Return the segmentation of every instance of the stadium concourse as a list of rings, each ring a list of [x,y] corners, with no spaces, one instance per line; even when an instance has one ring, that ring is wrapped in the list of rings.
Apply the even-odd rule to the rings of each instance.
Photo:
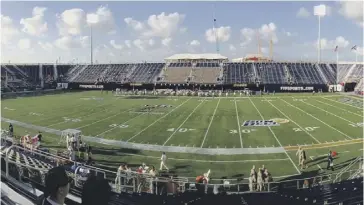
[[[354,204],[362,203],[362,188],[363,98],[363,63],[268,62],[259,60],[250,62],[229,62],[226,57],[215,54],[179,54],[165,59],[163,63],[68,65],[23,65],[1,64],[2,90],[2,130],[9,130],[9,124],[13,126],[13,132],[3,132],[1,144],[2,186],[9,187],[1,192],[8,194],[1,200],[12,204],[16,189],[26,203],[36,203],[45,189],[46,174],[52,167],[63,166],[73,181],[65,204],[79,204],[84,183],[90,175],[96,175],[108,181],[113,193],[109,204],[203,204],[215,202],[238,204],[246,204],[259,198],[261,204],[269,204],[273,200],[279,204],[334,203]],[[206,196],[205,193],[243,194],[230,196]]]

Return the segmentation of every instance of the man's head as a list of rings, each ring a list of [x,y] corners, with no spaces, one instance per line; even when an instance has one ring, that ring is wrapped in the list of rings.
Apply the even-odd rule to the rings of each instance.
[[[165,152],[163,152],[163,155],[165,155]]]
[[[70,185],[71,179],[67,174],[64,168],[62,167],[54,167],[48,171],[45,181],[45,190],[44,194],[47,198],[49,195],[52,199],[62,203],[64,202],[64,200],[69,192]]]
[[[107,205],[109,201],[111,194],[111,188],[109,184],[108,185],[108,181],[101,177],[94,176],[90,176],[87,180],[83,186],[82,195],[82,205]]]

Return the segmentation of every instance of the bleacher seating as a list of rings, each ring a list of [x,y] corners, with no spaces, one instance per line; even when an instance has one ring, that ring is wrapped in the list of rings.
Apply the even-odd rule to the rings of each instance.
[[[327,64],[319,64],[320,67],[323,73],[326,77],[328,81],[327,83],[333,85],[331,84],[335,84],[337,79],[335,78],[337,78],[336,73],[337,75],[336,70],[336,64],[329,65]]]
[[[189,82],[188,76],[189,77],[192,71],[192,64],[190,63],[171,63],[168,67],[165,72],[165,76],[163,81],[167,83],[184,83]]]
[[[257,73],[261,83],[272,84],[283,84],[287,83],[287,77],[286,72],[284,68],[284,64],[280,63],[260,63],[262,64],[257,64],[256,67]]]
[[[142,64],[137,64],[136,63],[135,68],[133,71],[130,75],[130,77],[129,77],[131,82],[144,83],[154,83],[155,81],[155,79],[161,71],[163,69],[164,65],[163,63],[144,63]]]
[[[320,74],[314,64],[310,63],[288,63],[286,66],[291,76],[293,77],[296,84],[326,84],[326,82],[321,78]]]
[[[218,63],[197,63],[195,67],[192,70],[193,75],[192,73],[193,78],[192,78],[191,82],[196,83],[208,84],[215,83],[213,84],[218,83],[218,79],[220,72],[220,67]]]

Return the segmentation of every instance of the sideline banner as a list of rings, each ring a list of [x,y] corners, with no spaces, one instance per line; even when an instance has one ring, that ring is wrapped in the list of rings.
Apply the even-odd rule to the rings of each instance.
[[[314,89],[314,87],[296,86],[281,86],[280,89],[282,91],[313,91]]]

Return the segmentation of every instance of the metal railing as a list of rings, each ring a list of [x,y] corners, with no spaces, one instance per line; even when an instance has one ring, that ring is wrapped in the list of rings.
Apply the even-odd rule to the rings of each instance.
[[[75,180],[75,186],[81,188],[83,183],[88,178],[80,172],[81,168],[85,169],[94,174],[101,175],[108,180],[114,191],[119,193],[123,191],[157,193],[164,192],[167,186],[170,193],[184,192],[186,190],[202,190],[203,192],[224,190],[230,193],[239,193],[257,191],[257,185],[262,185],[262,191],[276,191],[280,188],[300,189],[307,185],[315,186],[324,184],[337,182],[348,179],[354,174],[359,174],[358,169],[352,170],[348,170],[359,161],[364,158],[358,157],[340,172],[306,178],[270,182],[259,184],[255,183],[239,182],[235,179],[222,179],[225,183],[213,183],[217,180],[211,180],[209,184],[203,184],[195,183],[195,178],[179,177],[155,177],[147,173],[140,173],[133,171],[123,171],[115,172],[88,165],[84,165],[78,162],[73,161],[57,155],[39,150],[35,150],[31,151],[25,148],[15,145],[10,145],[5,152],[5,157],[6,176],[9,176],[9,163],[16,166],[21,176],[24,170],[32,170],[32,172],[39,172],[40,178],[44,185],[44,176],[48,169],[34,167],[16,160],[11,159],[9,155],[11,150],[20,153],[28,154],[36,160],[45,162],[52,166],[58,166],[60,162],[66,162],[65,166],[70,174]],[[75,170],[71,168],[72,165],[79,165]],[[360,169],[362,173],[364,169]]]

